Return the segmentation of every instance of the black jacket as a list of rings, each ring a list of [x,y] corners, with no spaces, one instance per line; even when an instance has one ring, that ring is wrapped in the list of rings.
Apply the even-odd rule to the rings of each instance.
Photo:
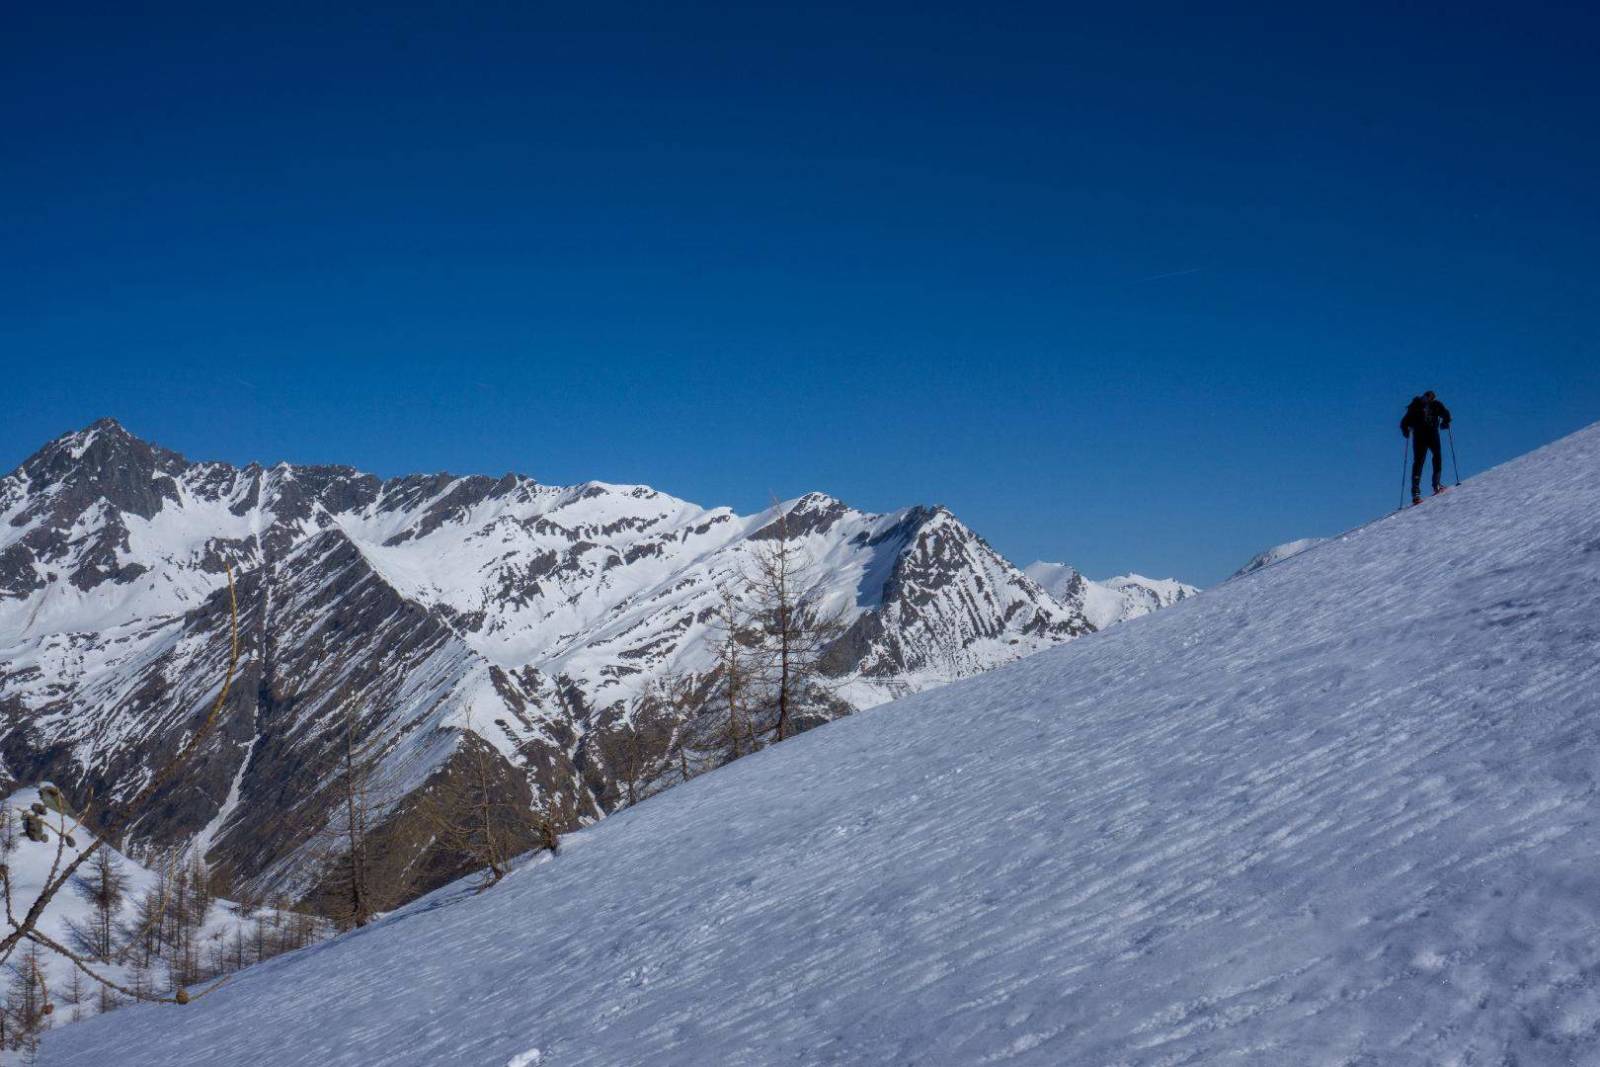
[[[1424,439],[1437,439],[1440,429],[1449,429],[1451,422],[1451,416],[1447,407],[1437,399],[1429,400],[1419,396],[1412,400],[1400,422],[1400,429],[1403,435],[1409,436],[1414,432]]]

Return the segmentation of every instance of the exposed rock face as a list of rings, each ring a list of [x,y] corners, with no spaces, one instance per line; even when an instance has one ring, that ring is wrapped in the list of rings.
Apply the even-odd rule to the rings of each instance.
[[[703,697],[715,675],[708,620],[724,589],[739,587],[756,545],[782,535],[777,508],[751,517],[694,505],[637,485],[544,486],[524,477],[417,475],[384,481],[349,468],[192,463],[105,420],[48,444],[0,483],[0,752],[11,780],[53,779],[81,803],[91,792],[104,804],[127,798],[184,740],[216,694],[228,657],[225,564],[236,574],[242,657],[223,723],[189,771],[137,814],[126,849],[196,847],[244,887],[313,889],[349,720],[374,754],[392,813],[411,811],[418,794],[457,764],[464,741],[490,746],[504,782],[570,823],[588,820],[719,760],[713,712],[692,701],[676,709],[677,723],[650,714],[658,679],[681,676]],[[781,506],[787,534],[813,564],[817,607],[841,611],[847,628],[826,654],[834,685],[796,718],[802,727],[1003,663],[1105,625],[1084,596],[1043,590],[941,507],[870,516],[818,493]],[[447,857],[418,857],[429,882],[454,872]],[[427,836],[387,828],[393,847],[424,847]]]

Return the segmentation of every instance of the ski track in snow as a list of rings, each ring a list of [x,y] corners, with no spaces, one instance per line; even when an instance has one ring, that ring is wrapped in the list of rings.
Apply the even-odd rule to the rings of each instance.
[[[1600,824],[1595,820],[1600,700],[1600,428],[1591,428],[1430,501],[1169,609],[993,672],[829,725],[665,793],[572,838],[560,857],[528,864],[479,897],[447,889],[361,932],[252,968],[207,999],[184,1008],[135,1008],[51,1034],[42,1062],[53,1065],[486,1065],[839,1064],[1260,1065],[1600,1064]]]

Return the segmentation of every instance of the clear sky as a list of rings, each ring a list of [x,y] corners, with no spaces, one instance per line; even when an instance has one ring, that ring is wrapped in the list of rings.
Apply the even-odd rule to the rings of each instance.
[[[0,42],[0,467],[8,469],[48,438],[104,415],[193,458],[347,463],[380,473],[522,471],[547,482],[638,481],[696,501],[743,509],[818,488],[869,510],[943,502],[1016,562],[1062,558],[1097,576],[1130,570],[1211,583],[1267,544],[1346,528],[1397,505],[1403,402],[1431,386],[1454,408],[1463,471],[1475,471],[1599,419],[1600,81],[1593,58],[1600,22],[1591,5],[1261,5],[1207,16],[1160,5],[773,5],[446,3],[162,7],[13,6]]]

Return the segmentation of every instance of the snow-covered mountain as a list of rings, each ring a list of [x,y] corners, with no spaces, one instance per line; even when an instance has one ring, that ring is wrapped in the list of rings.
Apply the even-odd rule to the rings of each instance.
[[[48,444],[0,483],[0,748],[13,781],[55,780],[71,796],[123,800],[177,744],[215,693],[228,659],[224,564],[234,568],[241,616],[242,662],[223,726],[187,775],[138,815],[128,847],[195,845],[228,875],[260,889],[307,877],[308,844],[327,817],[348,711],[356,714],[361,744],[384,754],[381,771],[396,812],[425,784],[459,766],[469,737],[488,743],[506,788],[573,823],[589,820],[619,804],[621,762],[646,793],[723,759],[709,710],[679,711],[691,721],[645,724],[637,715],[663,676],[711,676],[710,614],[780,525],[814,567],[818,609],[837,609],[849,626],[827,657],[838,684],[801,711],[801,727],[979,672],[1098,629],[1108,617],[1048,595],[942,507],[868,515],[818,493],[748,516],[698,506],[637,485],[545,486],[525,477],[408,476],[385,481],[346,467],[193,463],[106,420]],[[389,840],[388,849],[426,848],[426,838]]]
[[[564,1067],[690,1064],[1299,1064],[1592,1063],[1600,1043],[1600,729],[1600,425],[1472,480],[1455,491],[1127,626],[821,728],[704,776],[582,832],[483,895],[442,892],[359,934],[247,971],[204,1002],[70,1027],[46,1040],[44,1064],[206,1065]]]
[[[1058,601],[1080,612],[1097,630],[1168,607],[1199,592],[1198,588],[1173,579],[1151,579],[1135,574],[1114,577],[1101,581],[1089,580],[1071,566],[1061,563],[1037,561],[1025,567],[1024,573]]]
[[[1243,576],[1293,557],[1324,542],[1325,538],[1303,538],[1280,544],[1259,553],[1253,557],[1232,576]]]

